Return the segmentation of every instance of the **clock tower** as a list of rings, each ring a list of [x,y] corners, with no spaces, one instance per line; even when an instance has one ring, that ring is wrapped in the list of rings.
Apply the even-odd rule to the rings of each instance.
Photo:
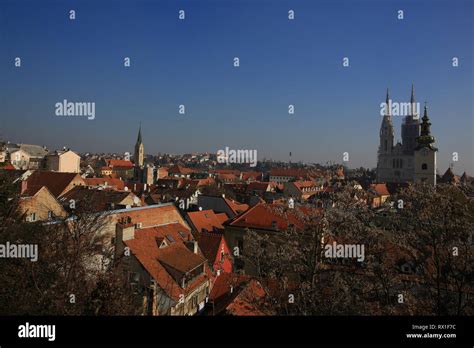
[[[428,115],[427,108],[425,102],[424,113],[422,119],[420,135],[416,139],[417,145],[414,152],[414,160],[415,164],[414,177],[414,182],[425,182],[436,186],[436,171],[437,167],[436,158],[437,148],[433,146],[435,139],[430,132],[430,128],[431,124]]]

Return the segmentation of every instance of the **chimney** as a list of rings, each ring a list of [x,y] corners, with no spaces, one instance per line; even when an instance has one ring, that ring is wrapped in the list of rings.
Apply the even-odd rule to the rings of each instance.
[[[21,194],[23,194],[27,189],[27,180],[23,180],[22,182],[21,180]]]
[[[116,225],[116,238],[117,242],[122,241],[131,240],[129,239],[134,239],[135,226],[132,222],[130,217],[124,217],[118,221]]]
[[[195,240],[191,241],[186,241],[185,244],[187,248],[195,254],[198,254],[198,245],[197,241],[193,241]]]

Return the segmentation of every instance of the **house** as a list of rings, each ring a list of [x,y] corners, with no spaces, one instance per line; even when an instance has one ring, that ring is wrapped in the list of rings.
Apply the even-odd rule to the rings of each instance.
[[[75,173],[50,172],[46,171],[34,171],[26,180],[22,181],[22,188],[21,193],[27,191],[31,194],[33,194],[45,185],[54,197],[58,198],[76,186],[85,186],[85,181],[79,174]]]
[[[224,235],[230,249],[233,251],[237,250],[239,256],[234,258],[234,266],[239,270],[243,270],[248,274],[253,274],[254,270],[245,264],[242,257],[245,252],[244,238],[250,229],[257,233],[262,233],[277,237],[283,231],[291,228],[304,229],[304,223],[297,213],[307,213],[304,208],[297,206],[293,209],[289,209],[286,205],[278,204],[259,203],[254,206],[242,214],[235,217],[230,221],[225,224],[225,228]]]
[[[195,234],[197,235],[202,232],[213,232],[223,231],[224,229],[223,223],[228,220],[227,214],[223,213],[216,213],[212,210],[208,210],[204,210],[192,212],[188,212],[186,215],[186,220],[194,231],[198,233]]]
[[[250,207],[246,204],[243,204],[233,200],[229,199],[224,196],[215,196],[199,195],[197,201],[197,205],[204,210],[212,210],[217,213],[225,213],[230,219],[246,211]]]
[[[305,179],[309,176],[308,175],[307,171],[299,169],[287,168],[272,168],[269,173],[269,181],[275,182],[280,184],[281,183],[298,180]]]
[[[56,150],[55,152],[51,153],[46,156],[46,170],[50,171],[70,173],[80,173],[80,156],[74,152],[70,150],[64,150],[60,151]]]
[[[322,190],[323,190],[323,186],[313,181],[305,180],[307,181],[302,181],[288,182],[284,183],[284,192],[285,196],[294,198],[298,200],[306,200],[314,194]]]
[[[116,250],[119,255],[124,254],[127,247],[130,252],[130,257],[124,259],[123,269],[127,272],[129,281],[136,294],[143,299],[143,314],[154,315],[193,315],[203,310],[209,293],[210,281],[206,261],[199,249],[197,243],[193,238],[189,228],[179,223],[172,223],[141,229],[136,229],[132,219],[126,218],[116,224]]]
[[[173,166],[168,169],[168,176],[172,177],[183,178],[190,178],[191,174],[195,173],[195,170],[185,167],[181,165],[178,164]]]
[[[56,198],[49,190],[46,186],[42,186],[40,189],[29,192],[28,190],[23,193],[20,198],[19,205],[20,212],[25,215],[26,222],[46,221],[53,220],[59,218],[64,218],[68,215],[66,211]]]
[[[380,207],[382,205],[383,205],[390,196],[390,194],[385,183],[380,183],[370,184],[368,191],[373,194],[373,198],[372,196],[370,203],[373,208]]]
[[[450,184],[455,185],[459,185],[461,181],[461,178],[457,175],[455,175],[450,166],[443,175],[439,181],[442,183]]]
[[[104,166],[103,166],[99,168],[99,171],[100,175],[105,176],[109,176],[113,174],[113,170],[112,167]]]
[[[111,168],[112,172],[112,173],[107,175],[114,175],[119,178],[130,179],[134,178],[134,168],[133,163],[129,160],[110,159],[106,159],[106,167],[107,167]],[[109,172],[108,170],[107,173]]]
[[[111,189],[120,191],[125,189],[125,182],[116,178],[106,177],[104,178],[85,178],[84,180],[86,184],[86,186],[93,188]]]
[[[10,161],[13,166],[18,169],[38,169],[42,168],[44,158],[48,152],[46,148],[38,145],[22,144],[16,145],[8,144],[6,146],[6,150],[10,157]]]

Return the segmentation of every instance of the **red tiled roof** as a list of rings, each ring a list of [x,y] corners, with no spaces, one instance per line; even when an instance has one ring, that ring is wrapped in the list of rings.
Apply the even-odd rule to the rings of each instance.
[[[85,184],[84,180],[80,176],[80,175],[76,173],[48,172],[50,171],[34,171],[28,178],[25,182],[26,184],[26,189],[30,195],[34,195],[42,186],[46,186],[53,195],[57,197],[61,194],[74,179],[78,179],[82,184]]]
[[[114,167],[122,167],[131,168],[133,167],[133,163],[131,161],[127,160],[109,159],[106,160],[107,166]]]
[[[187,228],[180,224],[169,224],[162,226],[137,230],[135,232],[134,239],[124,241],[138,260],[157,283],[167,294],[175,300],[178,300],[181,294],[186,294],[199,285],[208,280],[208,275],[204,273],[195,279],[183,289],[180,283],[178,283],[166,269],[166,265],[175,269],[181,272],[186,272],[198,267],[206,261],[201,255],[195,254],[186,247],[184,241],[192,238],[191,234]],[[168,246],[161,248],[158,247],[157,238],[160,240],[166,240]],[[170,242],[167,236],[171,236],[175,242]],[[180,231],[186,236],[181,237]]]
[[[216,170],[212,170],[211,173],[220,174],[232,174],[237,176],[240,175],[240,171],[235,169],[214,169]]]
[[[369,188],[375,191],[377,195],[382,196],[389,196],[390,194],[387,188],[386,184],[385,184],[379,183],[381,184],[371,184]]]
[[[258,302],[262,300],[266,297],[266,292],[258,281],[249,277],[250,276],[228,273],[223,273],[217,277],[209,296],[209,300],[214,303],[215,309],[217,314],[223,311],[227,314],[245,316],[266,315],[258,307]]]
[[[105,186],[105,183],[107,183],[108,188],[109,186],[114,188],[118,190],[123,190],[125,186],[125,182],[119,179],[115,178],[86,178],[84,180],[87,186],[94,186],[92,187],[101,186]]]
[[[230,199],[226,198],[224,198],[224,199],[227,204],[232,210],[235,214],[239,214],[248,210],[249,208],[250,207],[246,204],[240,203]]]
[[[273,168],[269,171],[270,176],[279,176],[298,177],[306,177],[307,175],[307,171],[299,169],[285,168]]]
[[[171,174],[190,174],[195,172],[195,170],[183,166],[178,164],[173,166],[168,169],[168,173]]]
[[[279,204],[273,204],[259,203],[246,212],[234,219],[229,225],[233,226],[260,229],[279,230],[283,230],[287,229],[289,224],[299,227],[303,227],[302,221],[296,217],[296,215],[290,212],[287,212],[286,217],[279,214],[271,208],[283,207]]]
[[[224,228],[222,224],[227,219],[227,215],[225,213],[217,214],[212,210],[202,210],[204,211],[188,212],[188,216],[194,226],[198,232],[202,232],[203,228],[208,231],[213,231],[214,227],[220,229]]]
[[[262,178],[262,172],[255,172],[252,171],[248,172],[242,172],[242,180],[246,181],[250,179],[259,180],[263,179]]]

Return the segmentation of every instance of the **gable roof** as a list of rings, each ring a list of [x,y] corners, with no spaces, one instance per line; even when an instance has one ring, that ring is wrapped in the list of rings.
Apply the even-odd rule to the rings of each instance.
[[[104,211],[113,209],[116,205],[120,205],[122,201],[123,201],[130,196],[137,201],[137,205],[140,202],[138,197],[137,197],[131,192],[108,190],[92,189],[82,186],[76,186],[61,197],[60,201],[68,206],[70,198],[76,200],[76,206],[83,204],[81,203],[87,204],[89,209],[96,212]]]
[[[374,191],[377,195],[382,196],[389,196],[390,194],[387,188],[386,184],[382,183],[378,183],[380,184],[372,184],[370,185],[370,189]]]
[[[106,160],[107,166],[114,167],[131,168],[133,167],[133,163],[131,161],[127,160],[112,159],[108,159]]]
[[[233,212],[237,215],[248,210],[249,206],[246,204],[240,203],[231,199],[225,198],[223,198],[226,203]]]
[[[76,173],[53,172],[47,171],[34,171],[25,181],[26,189],[24,190],[28,191],[28,194],[32,195],[38,191],[42,186],[46,186],[49,190],[55,197],[59,197],[70,184],[74,180],[78,180],[83,184],[85,184],[84,180],[80,176],[80,175]]]
[[[208,231],[213,231],[214,227],[218,229],[223,229],[224,227],[222,224],[228,219],[227,214],[223,213],[216,214],[214,211],[209,209],[210,210],[206,210],[191,212],[187,213],[189,219],[195,228],[198,232],[202,232],[204,229]]]
[[[270,230],[286,230],[290,224],[299,227],[303,227],[303,223],[295,214],[290,211],[286,211],[286,216],[283,216],[276,212],[276,210],[271,208],[285,207],[283,205],[279,204],[258,203],[243,214],[234,218],[235,219],[228,224],[231,226]]]
[[[198,244],[203,254],[210,263],[214,263],[219,252],[219,248],[223,239],[223,235],[215,233],[209,233],[203,232],[205,233],[199,233],[198,238]]]

